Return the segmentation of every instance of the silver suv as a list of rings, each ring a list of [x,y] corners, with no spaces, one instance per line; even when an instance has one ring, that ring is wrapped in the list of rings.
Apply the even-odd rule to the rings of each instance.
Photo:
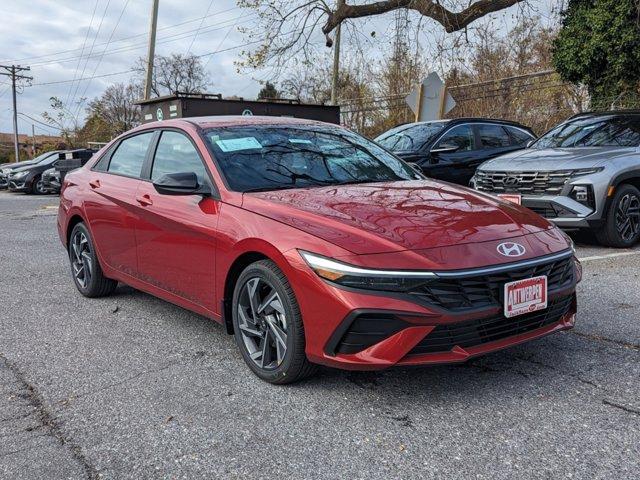
[[[601,243],[616,247],[630,247],[640,239],[640,111],[581,113],[557,126],[531,144],[529,148],[497,157],[482,164],[470,182],[473,188],[519,202],[565,229],[592,229]]]

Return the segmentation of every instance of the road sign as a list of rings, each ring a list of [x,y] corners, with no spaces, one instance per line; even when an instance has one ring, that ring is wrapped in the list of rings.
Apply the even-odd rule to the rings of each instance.
[[[448,112],[455,107],[456,103],[452,96],[446,90],[445,85],[436,72],[431,72],[425,79],[422,84],[418,86],[406,97],[405,101],[416,115],[416,120],[421,121],[436,120],[441,118]]]

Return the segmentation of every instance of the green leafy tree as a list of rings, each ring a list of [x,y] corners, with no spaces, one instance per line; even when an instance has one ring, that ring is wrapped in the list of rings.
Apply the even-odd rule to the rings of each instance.
[[[640,2],[636,0],[569,0],[567,8],[563,13],[562,27],[554,43],[553,64],[564,80],[585,85],[591,97],[591,108],[607,108],[612,105],[621,106],[630,106],[637,102],[638,87],[640,83]]]

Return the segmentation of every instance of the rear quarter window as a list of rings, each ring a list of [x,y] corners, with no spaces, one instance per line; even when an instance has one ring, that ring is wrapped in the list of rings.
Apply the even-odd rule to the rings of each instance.
[[[512,145],[522,146],[526,145],[530,141],[536,138],[520,129],[511,127],[506,127],[512,139]]]

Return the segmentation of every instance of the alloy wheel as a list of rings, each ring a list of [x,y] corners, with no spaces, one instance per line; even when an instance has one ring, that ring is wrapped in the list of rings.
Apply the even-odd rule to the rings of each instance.
[[[91,248],[87,236],[81,230],[75,233],[72,239],[71,248],[71,255],[72,267],[75,280],[79,284],[81,288],[87,288],[91,280],[93,269],[91,254]]]
[[[36,192],[39,194],[44,194],[44,184],[42,179],[40,177],[36,183]]]
[[[276,289],[265,279],[258,277],[253,277],[248,280],[243,287],[238,300],[238,325],[244,345],[252,361],[260,368],[266,370],[272,370],[278,367],[283,362],[287,349],[287,338],[288,326],[283,303]]]
[[[640,231],[640,198],[636,195],[632,193],[626,193],[619,201],[616,210],[616,229],[620,237],[623,241],[628,242],[637,236]]]

